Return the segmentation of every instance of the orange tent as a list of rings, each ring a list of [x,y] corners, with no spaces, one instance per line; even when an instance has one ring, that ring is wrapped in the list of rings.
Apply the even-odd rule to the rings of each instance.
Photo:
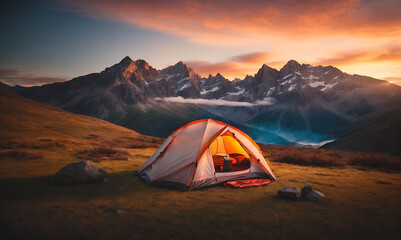
[[[234,127],[219,121],[207,119],[192,122],[180,128],[172,133],[162,145],[141,167],[139,171],[139,176],[149,185],[162,186],[175,188],[183,190],[189,190],[233,180],[261,178],[275,180],[276,178],[267,163],[258,145],[245,133]]]

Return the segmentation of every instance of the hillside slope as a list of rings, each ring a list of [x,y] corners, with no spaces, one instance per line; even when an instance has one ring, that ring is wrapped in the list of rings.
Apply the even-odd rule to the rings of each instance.
[[[62,166],[72,161],[78,161],[89,158],[85,152],[97,147],[108,146],[115,147],[116,149],[124,147],[129,148],[142,147],[148,147],[153,148],[159,145],[162,139],[152,137],[144,136],[132,130],[92,117],[67,112],[45,104],[36,102],[20,96],[0,87],[0,156],[1,164],[0,176],[5,177],[11,174],[17,174],[9,168],[11,163],[17,160],[30,160],[29,164],[19,164],[20,173],[15,176],[23,175],[29,172],[39,171],[40,166],[46,163],[46,171],[49,175],[53,174]],[[41,161],[50,157],[52,161]]]
[[[345,128],[341,130],[342,137],[335,141],[322,146],[322,148],[329,149],[337,149],[352,150],[374,152],[380,152],[396,154],[401,154],[401,108],[393,108],[386,111],[364,117],[350,124]]]

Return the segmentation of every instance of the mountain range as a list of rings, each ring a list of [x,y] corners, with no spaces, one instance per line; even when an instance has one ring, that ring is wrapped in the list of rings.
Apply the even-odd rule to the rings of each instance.
[[[214,76],[202,77],[191,68],[181,61],[174,65],[160,70],[155,69],[145,61],[140,59],[135,61],[127,56],[118,63],[100,72],[77,77],[69,81],[31,87],[5,86],[10,90],[21,95],[71,112],[93,116],[127,127],[143,134],[160,137],[166,137],[173,131],[182,125],[194,120],[204,118],[214,118],[234,125],[250,134],[255,140],[263,143],[293,145],[319,145],[344,136],[344,129],[349,128],[348,134],[354,133],[352,123],[390,109],[401,109],[401,87],[388,82],[364,76],[347,74],[332,66],[315,66],[304,64],[291,60],[279,71],[264,64],[254,76],[247,76],[241,80],[230,81],[219,73]]]

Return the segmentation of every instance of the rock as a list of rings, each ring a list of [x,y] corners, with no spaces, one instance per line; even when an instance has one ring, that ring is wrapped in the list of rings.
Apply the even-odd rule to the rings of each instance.
[[[286,199],[295,200],[299,200],[301,196],[301,189],[294,187],[286,186],[281,188],[280,188],[277,193],[277,195],[279,198]]]
[[[318,202],[325,203],[327,200],[324,194],[318,191],[314,190],[310,191],[306,196],[306,200],[314,202]]]
[[[65,184],[84,183],[99,182],[103,182],[107,175],[106,171],[101,168],[89,160],[80,162],[69,164],[58,171],[54,176],[52,182],[54,184]]]
[[[307,194],[311,191],[312,191],[312,186],[309,184],[305,184],[303,188],[301,190],[301,194],[303,198],[306,198]]]

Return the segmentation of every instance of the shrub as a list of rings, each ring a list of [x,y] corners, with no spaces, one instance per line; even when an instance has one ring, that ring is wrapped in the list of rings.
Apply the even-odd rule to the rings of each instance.
[[[385,168],[395,170],[401,170],[401,161],[397,160],[386,155],[380,154],[362,154],[361,152],[361,154],[350,159],[349,164],[374,168]]]
[[[274,158],[275,161],[286,163],[296,164],[308,166],[345,166],[344,162],[337,158],[329,155],[326,155],[314,153],[308,153],[296,152],[282,151],[277,154]]]

